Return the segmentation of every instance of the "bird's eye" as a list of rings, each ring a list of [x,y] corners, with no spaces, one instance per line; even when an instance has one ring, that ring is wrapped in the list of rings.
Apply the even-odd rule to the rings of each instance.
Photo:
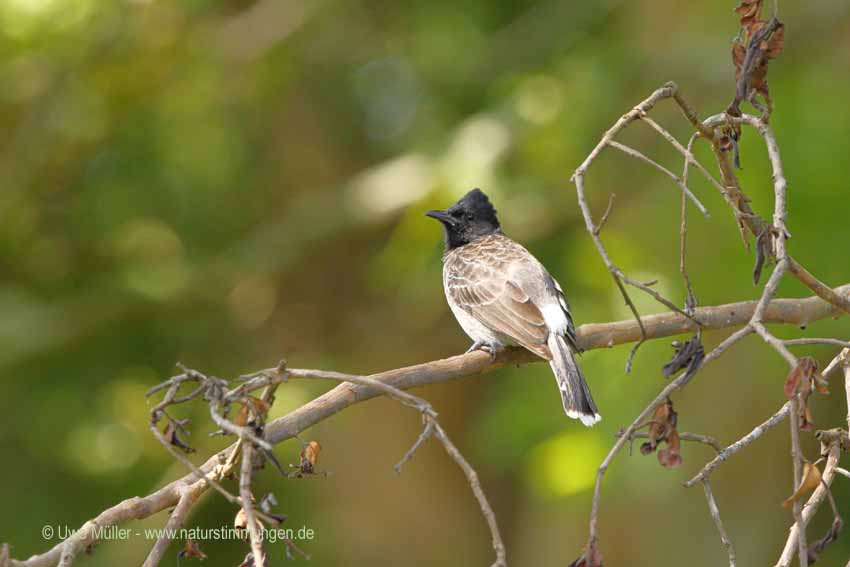
[[[471,214],[467,214],[466,216],[466,220],[468,221],[472,221],[474,220],[474,216]]]

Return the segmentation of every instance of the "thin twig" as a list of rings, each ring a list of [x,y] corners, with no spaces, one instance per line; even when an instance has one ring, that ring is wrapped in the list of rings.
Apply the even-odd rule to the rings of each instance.
[[[848,348],[850,346],[850,342],[833,338],[798,338],[794,339],[783,340],[782,343],[786,346],[815,345],[830,345]]]
[[[733,544],[727,532],[720,516],[719,510],[717,505],[708,479],[703,479],[702,483],[706,497],[710,513],[714,521],[720,536],[722,542],[727,551],[730,567],[736,567],[736,556]]]
[[[206,475],[207,481],[235,504],[239,504],[239,498],[230,494],[214,481],[217,469],[237,455],[240,440],[210,457],[199,467],[186,459],[184,463],[193,471],[142,498],[135,497],[118,502],[78,528],[74,535],[89,545],[97,541],[99,532],[95,527],[106,527],[148,517],[167,508],[176,506],[180,498],[179,488]],[[494,362],[487,353],[479,351],[375,374],[370,377],[401,389],[406,389],[478,375],[508,365],[526,364],[543,360],[523,349],[512,348],[499,352]],[[644,331],[649,339],[668,337],[695,331],[696,327],[692,321],[674,312],[643,316],[640,327],[635,319],[582,325],[577,329],[578,344],[584,351],[637,342]],[[269,443],[277,444],[291,438],[312,426],[355,404],[382,394],[373,387],[342,384],[290,413],[266,424],[264,437]],[[773,299],[765,306],[762,318],[763,323],[781,323],[797,327],[822,319],[842,315],[838,309],[817,296],[800,299]],[[747,324],[759,304],[755,300],[703,307],[695,309],[695,315],[706,329],[728,329]],[[41,553],[24,560],[11,560],[14,567],[55,567],[65,542],[61,542]],[[835,290],[844,295],[850,293],[850,283]],[[168,445],[167,450],[176,452],[175,448]],[[752,330],[745,326],[746,334]],[[276,370],[271,368],[260,372]]]
[[[592,501],[589,528],[589,540],[587,546],[587,555],[594,558],[598,542],[598,522],[602,480],[608,468],[616,455],[640,425],[645,422],[658,405],[664,402],[672,393],[685,385],[690,380],[687,369],[661,390],[650,403],[646,405],[630,426],[626,428],[598,467],[596,477]],[[729,348],[752,332],[751,326],[746,326],[729,336],[711,351],[702,362],[700,369],[717,358]]]
[[[695,205],[706,218],[710,216],[707,209],[691,191],[683,181],[683,180],[671,171],[642,153],[635,149],[615,141],[611,140],[608,145],[628,155],[646,163],[654,167],[672,179],[679,187],[684,195],[686,195]]]
[[[177,532],[185,523],[192,508],[206,488],[204,481],[197,481],[190,485],[185,485],[179,489],[181,494],[177,505],[170,515],[168,520],[162,531],[162,535],[156,542],[151,550],[142,567],[157,567],[171,543],[171,536]]]
[[[505,548],[501,538],[494,513],[482,489],[476,472],[450,440],[441,426],[429,416],[428,420],[434,424],[434,436],[440,440],[446,451],[455,461],[464,473],[477,500],[491,532],[492,540],[492,545],[496,553],[496,559],[491,567],[506,567],[507,563]]]
[[[242,450],[242,460],[239,487],[242,508],[246,521],[254,567],[264,567],[266,563],[261,532],[254,508],[252,491],[253,463],[254,448],[252,444],[243,439]]]
[[[833,443],[829,449],[826,465],[822,474],[822,481],[809,498],[802,510],[801,516],[804,526],[812,519],[825,497],[834,479],[835,471],[841,452],[840,445]],[[799,523],[795,523],[791,528],[784,549],[775,567],[790,567],[795,549],[800,549],[799,533]],[[808,560],[808,554],[805,559]]]
[[[416,450],[430,437],[436,437],[444,447],[446,451],[455,461],[464,473],[491,532],[492,544],[496,557],[492,567],[507,567],[505,547],[498,528],[495,515],[482,489],[476,472],[451,441],[436,419],[437,414],[429,403],[423,399],[405,392],[383,381],[370,377],[345,374],[325,371],[292,369],[288,371],[291,378],[321,379],[338,381],[360,386],[367,386],[377,390],[395,400],[422,413],[424,426],[420,436],[395,467],[396,472],[400,472],[402,466],[411,459]]]
[[[723,449],[722,445],[713,437],[705,435],[687,432],[678,432],[679,438],[684,441],[693,442],[709,445],[711,447],[718,453]],[[633,431],[630,437],[630,440],[637,439],[650,438],[651,436],[648,432],[640,431]],[[614,436],[619,437],[623,435],[623,431],[619,431]],[[637,427],[643,427],[650,424],[647,423]]]
[[[681,275],[687,291],[687,297],[685,305],[687,313],[693,314],[693,311],[698,304],[686,267],[686,247],[687,225],[687,199],[683,193],[681,199],[680,245],[680,260],[679,267]],[[682,182],[687,185],[689,177],[689,167],[691,160],[686,157],[683,165]],[[700,133],[696,132],[690,137],[687,148],[688,153],[692,152],[693,145]]]
[[[764,422],[757,426],[746,435],[734,443],[725,448],[713,459],[709,462],[692,478],[683,484],[686,487],[692,487],[697,483],[707,479],[718,466],[762,436],[767,431],[771,429],[780,423],[787,417],[790,411],[791,402],[786,402],[780,409]]]

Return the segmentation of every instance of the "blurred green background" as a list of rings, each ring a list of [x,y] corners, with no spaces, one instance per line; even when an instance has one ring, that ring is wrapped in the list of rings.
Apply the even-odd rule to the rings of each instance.
[[[728,46],[738,27],[732,2],[619,1],[571,2],[415,2],[2,0],[0,11],[0,393],[2,463],[0,535],[18,559],[48,549],[41,526],[76,526],[123,498],[148,493],[184,472],[149,435],[144,390],[173,373],[177,361],[226,378],[288,359],[291,366],[366,373],[453,355],[469,346],[444,303],[440,276],[441,232],[424,214],[479,185],[492,196],[508,234],[528,245],[567,289],[578,324],[629,317],[583,226],[569,176],[607,127],[661,83],[674,79],[703,116],[724,110],[735,90]],[[664,384],[659,368],[672,352],[667,339],[644,345],[629,376],[623,370],[628,347],[586,353],[581,360],[605,419],[590,431],[564,417],[550,371],[544,364],[508,369],[415,392],[434,402],[450,435],[477,468],[504,532],[511,565],[564,565],[579,554],[586,537],[593,472],[614,437]],[[315,529],[315,539],[300,542],[318,565],[486,565],[491,558],[488,532],[463,476],[437,444],[429,443],[398,477],[391,468],[418,435],[421,419],[413,412],[383,399],[350,408],[304,434],[324,445],[319,467],[334,473],[325,479],[287,480],[266,469],[258,490],[275,492],[290,527]],[[789,180],[789,251],[829,285],[850,282],[846,258],[850,76],[850,4],[843,0],[779,3],[787,47],[768,74],[776,108],[773,119]],[[685,445],[681,469],[663,470],[653,456],[621,454],[605,479],[600,530],[609,565],[719,565],[726,559],[700,490],[680,486],[712,455],[707,447]],[[679,301],[685,298],[677,270],[679,190],[669,181],[635,160],[608,151],[586,178],[592,208],[600,215],[612,191],[617,201],[603,236],[615,263]],[[727,463],[713,478],[716,497],[743,565],[774,564],[791,519],[780,503],[792,490],[786,425]],[[715,435],[724,445],[738,438],[783,403],[784,362],[753,337],[710,366],[675,400],[681,430]],[[750,254],[742,246],[731,214],[715,190],[694,174],[692,187],[712,212],[712,219],[690,214],[689,269],[702,305],[756,298]],[[768,216],[773,202],[768,162],[757,137],[748,131],[741,142],[742,182],[756,210]],[[137,537],[101,545],[80,565],[140,565],[153,542]],[[203,406],[184,407],[199,462],[227,441],[214,437]],[[677,171],[682,163],[648,128],[636,124],[622,138]],[[229,526],[236,510],[212,493],[197,507],[190,526]],[[283,415],[331,386],[293,382],[281,388],[273,416]],[[812,401],[817,427],[841,426],[847,409],[841,394]],[[241,542],[200,542],[213,565],[236,565],[248,550]],[[846,319],[780,330],[781,336],[849,336]],[[683,141],[690,133],[677,111],[665,102],[654,115]],[[843,565],[850,550],[845,533],[822,562]],[[299,445],[288,441],[276,450],[282,463],[297,463]],[[796,347],[826,363],[836,348]],[[818,538],[831,521],[825,508],[809,532]],[[785,281],[780,296],[809,295],[797,282]],[[634,296],[643,314],[665,310],[644,296]],[[845,510],[850,487],[839,477],[834,492]],[[162,526],[168,516],[162,512],[132,528]],[[273,565],[283,563],[283,544],[270,547]],[[806,456],[815,459],[818,446],[805,434]],[[706,336],[709,348],[726,335],[719,331]],[[176,565],[176,543],[163,565]],[[714,168],[707,148],[696,153]]]

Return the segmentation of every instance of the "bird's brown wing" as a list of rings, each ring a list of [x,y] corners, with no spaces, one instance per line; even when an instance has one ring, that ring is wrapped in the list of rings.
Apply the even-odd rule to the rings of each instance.
[[[508,337],[520,345],[548,360],[552,357],[547,344],[548,331],[543,315],[524,290],[522,282],[512,277],[511,263],[518,260],[510,254],[492,254],[485,250],[471,258],[459,256],[454,259],[447,282],[447,289],[455,303],[491,330]]]

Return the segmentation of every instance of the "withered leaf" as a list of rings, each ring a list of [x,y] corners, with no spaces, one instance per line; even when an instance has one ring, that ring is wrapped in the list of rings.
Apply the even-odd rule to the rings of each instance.
[[[264,549],[263,551],[262,560],[263,562],[261,566],[256,566],[252,552],[249,552],[241,563],[236,567],[264,567],[268,565],[268,558]]]
[[[784,46],[784,25],[775,18],[767,22],[756,20],[748,20],[744,28],[743,38],[739,37],[734,40],[732,46],[732,60],[735,67],[736,87],[735,97],[726,112],[733,116],[741,116],[740,103],[747,100],[765,113],[769,112],[770,95],[767,80],[768,62],[780,54]],[[761,94],[768,103],[768,109],[762,108],[753,97],[754,93]]]
[[[262,423],[270,408],[270,404],[264,400],[251,396],[247,396],[241,403],[241,407],[234,422],[237,426],[244,426],[248,424],[252,421],[257,421]]]
[[[800,485],[794,493],[782,503],[783,507],[787,509],[792,507],[794,503],[804,496],[807,493],[813,490],[819,486],[821,481],[821,472],[817,467],[810,463],[804,463],[803,478]]]
[[[829,530],[825,536],[808,546],[808,564],[813,564],[818,560],[820,555],[827,546],[837,540],[838,537],[843,528],[843,520],[838,516],[836,516]]]
[[[798,390],[798,387],[804,383],[808,383],[810,389],[810,385],[818,366],[817,362],[811,357],[806,356],[799,359],[797,364],[789,373],[784,384],[784,392],[787,398],[791,399]]]
[[[826,380],[819,374],[815,374],[814,378],[814,382],[816,390],[819,394],[824,395],[829,395],[830,393]]]
[[[311,441],[303,445],[302,449],[299,455],[299,463],[297,466],[292,464],[289,465],[293,472],[288,473],[289,478],[303,478],[305,475],[328,474],[322,471],[317,471],[316,466],[322,447],[317,441]]]
[[[250,416],[250,411],[247,405],[242,405],[239,410],[234,420],[234,424],[240,427],[244,427],[248,423]]]
[[[168,443],[182,450],[186,453],[192,453],[196,450],[181,439],[180,434],[189,434],[183,426],[189,421],[187,420],[175,424],[174,420],[169,420],[163,432],[163,436]]]
[[[207,556],[200,548],[198,542],[190,538],[187,538],[183,549],[178,554],[178,563],[180,558],[196,558],[203,561]]]
[[[658,444],[666,439],[670,432],[675,427],[677,419],[677,415],[673,408],[672,401],[668,398],[665,402],[659,405],[656,409],[651,423],[649,429],[649,442],[653,451]]]
[[[784,48],[784,24],[777,21],[774,31],[767,38],[762,40],[759,46],[767,59],[773,59],[779,56]]]
[[[668,447],[658,451],[657,458],[660,464],[667,468],[675,468],[682,464],[682,458],[680,454],[680,439],[678,433],[675,428],[670,433],[667,440]]]
[[[696,335],[689,340],[683,343],[675,342],[673,344],[675,351],[671,360],[663,366],[662,371],[663,375],[667,378],[682,369],[688,368],[683,381],[687,382],[691,378],[698,369],[705,355],[703,346],[701,343],[699,335]]]
[[[248,539],[248,519],[244,509],[241,506],[234,519],[234,528],[243,539]],[[263,531],[264,527],[262,521],[255,516],[255,521],[259,530]]]
[[[311,441],[305,445],[300,454],[300,469],[303,474],[313,474],[315,471],[315,466],[317,463],[319,455],[321,451],[321,445],[316,441]]]
[[[800,421],[800,429],[804,431],[812,431],[814,428],[814,423],[812,414],[810,409],[806,401],[802,402]]]
[[[766,228],[761,231],[756,240],[755,253],[756,251],[756,259],[753,274],[753,282],[756,286],[759,282],[764,264],[769,259],[773,258],[772,241],[772,234],[769,228]]]
[[[642,444],[640,450],[643,455],[647,455],[655,451],[661,443],[666,443],[667,447],[658,451],[656,456],[660,464],[667,468],[675,468],[683,462],[680,452],[681,441],[677,429],[678,415],[673,408],[672,400],[668,397],[665,402],[656,407],[652,420],[649,424],[649,441]]]
[[[601,552],[596,545],[592,545],[590,549],[585,551],[582,555],[570,563],[568,567],[602,567],[603,563],[603,558]]]
[[[247,528],[247,517],[243,508],[241,506],[234,519],[234,528],[245,536],[244,532]]]
[[[748,28],[758,21],[761,9],[762,0],[741,0],[741,3],[736,7],[734,11],[741,16],[740,21],[742,27]]]
[[[281,524],[287,519],[286,515],[272,513],[272,509],[279,504],[274,494],[270,492],[262,498],[259,504],[259,509],[269,517],[275,521],[275,528]]]

